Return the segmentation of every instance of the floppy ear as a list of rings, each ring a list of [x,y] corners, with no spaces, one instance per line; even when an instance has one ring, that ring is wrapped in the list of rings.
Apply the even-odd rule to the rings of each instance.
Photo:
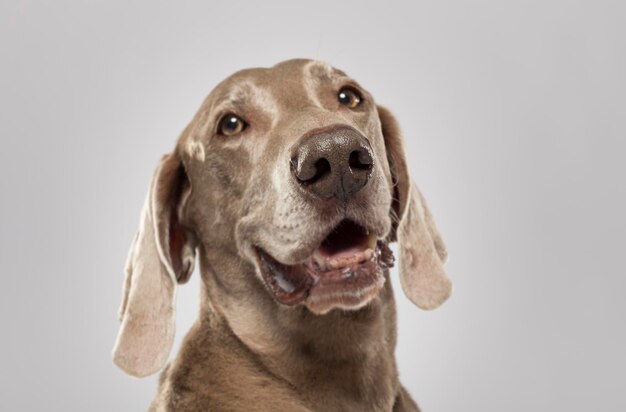
[[[400,129],[393,115],[386,109],[379,106],[378,111],[394,188],[391,214],[394,225],[390,239],[399,241],[399,268],[402,287],[408,298],[421,309],[433,309],[441,305],[450,296],[452,285],[443,268],[447,255],[445,245],[437,229],[429,209],[423,197],[410,178]]]
[[[113,351],[114,362],[128,374],[139,377],[150,375],[161,369],[167,360],[173,342],[175,326],[175,306],[176,284],[185,282],[192,273],[195,260],[195,240],[193,233],[183,228],[181,216],[185,201],[191,190],[190,184],[178,155],[175,153],[164,156],[156,170],[142,210],[139,229],[132,243],[126,265],[123,299],[120,309],[121,325]]]

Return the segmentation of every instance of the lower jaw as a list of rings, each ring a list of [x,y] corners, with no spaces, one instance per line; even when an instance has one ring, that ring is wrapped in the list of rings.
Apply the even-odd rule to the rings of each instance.
[[[354,311],[364,307],[377,297],[384,286],[385,282],[385,278],[382,270],[380,267],[371,277],[370,284],[361,286],[357,289],[349,288],[338,288],[331,285],[317,284],[310,290],[309,294],[302,304],[314,314],[322,315],[327,313],[334,309],[349,310]]]

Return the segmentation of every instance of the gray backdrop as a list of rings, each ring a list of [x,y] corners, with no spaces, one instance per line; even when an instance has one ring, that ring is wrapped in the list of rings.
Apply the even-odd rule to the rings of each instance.
[[[132,411],[145,409],[156,389],[156,376],[141,380],[126,376],[112,364],[110,353],[118,327],[116,314],[121,295],[123,266],[150,177],[160,156],[172,148],[175,140],[213,85],[234,71],[248,66],[267,66],[292,57],[320,58],[350,73],[398,116],[405,133],[413,175],[427,197],[450,251],[449,273],[456,285],[452,299],[431,314],[414,308],[402,294],[393,271],[400,318],[397,356],[402,380],[425,411],[626,411],[625,255],[625,210],[626,8],[622,1],[441,1],[365,4],[361,2],[205,2],[193,5],[187,2],[32,2],[3,0],[0,6],[0,229],[1,289],[0,410]],[[197,315],[198,275],[179,291],[178,343]]]

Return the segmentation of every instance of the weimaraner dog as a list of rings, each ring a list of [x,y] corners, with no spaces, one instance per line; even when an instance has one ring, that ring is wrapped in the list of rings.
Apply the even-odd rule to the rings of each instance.
[[[410,300],[422,309],[434,309],[450,296],[451,284],[443,269],[447,252],[422,195],[410,180],[399,126],[388,110],[376,105],[371,95],[343,72],[318,61],[290,60],[272,67],[242,70],[216,86],[181,135],[172,153],[163,157],[153,177],[127,263],[120,329],[113,352],[114,362],[127,373],[139,377],[156,373],[166,364],[174,336],[176,286],[189,280],[198,254],[202,284],[200,316],[183,341],[180,352],[162,372],[158,392],[149,409],[157,411],[418,411],[417,405],[399,382],[394,353],[396,342],[396,311],[388,269],[395,261],[387,243],[398,240],[398,262],[402,288]]]

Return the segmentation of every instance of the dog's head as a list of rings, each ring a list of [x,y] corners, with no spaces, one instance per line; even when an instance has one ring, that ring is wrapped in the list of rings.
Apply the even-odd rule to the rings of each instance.
[[[451,285],[442,268],[447,253],[423,198],[410,179],[399,128],[390,112],[376,104],[369,93],[344,73],[320,62],[293,59],[268,69],[248,69],[237,73],[215,87],[182,135],[173,153],[165,156],[156,170],[143,210],[139,231],[133,242],[127,264],[124,298],[120,312],[122,323],[113,358],[127,372],[140,377],[157,371],[165,363],[174,336],[174,306],[176,285],[189,279],[198,249],[204,271],[211,272],[214,288],[234,296],[248,294],[251,287],[264,293],[263,305],[303,308],[321,317],[333,309],[357,311],[378,298],[385,281],[385,269],[394,263],[387,243],[398,239],[400,274],[404,293],[418,306],[427,310],[437,307],[450,295]]]

